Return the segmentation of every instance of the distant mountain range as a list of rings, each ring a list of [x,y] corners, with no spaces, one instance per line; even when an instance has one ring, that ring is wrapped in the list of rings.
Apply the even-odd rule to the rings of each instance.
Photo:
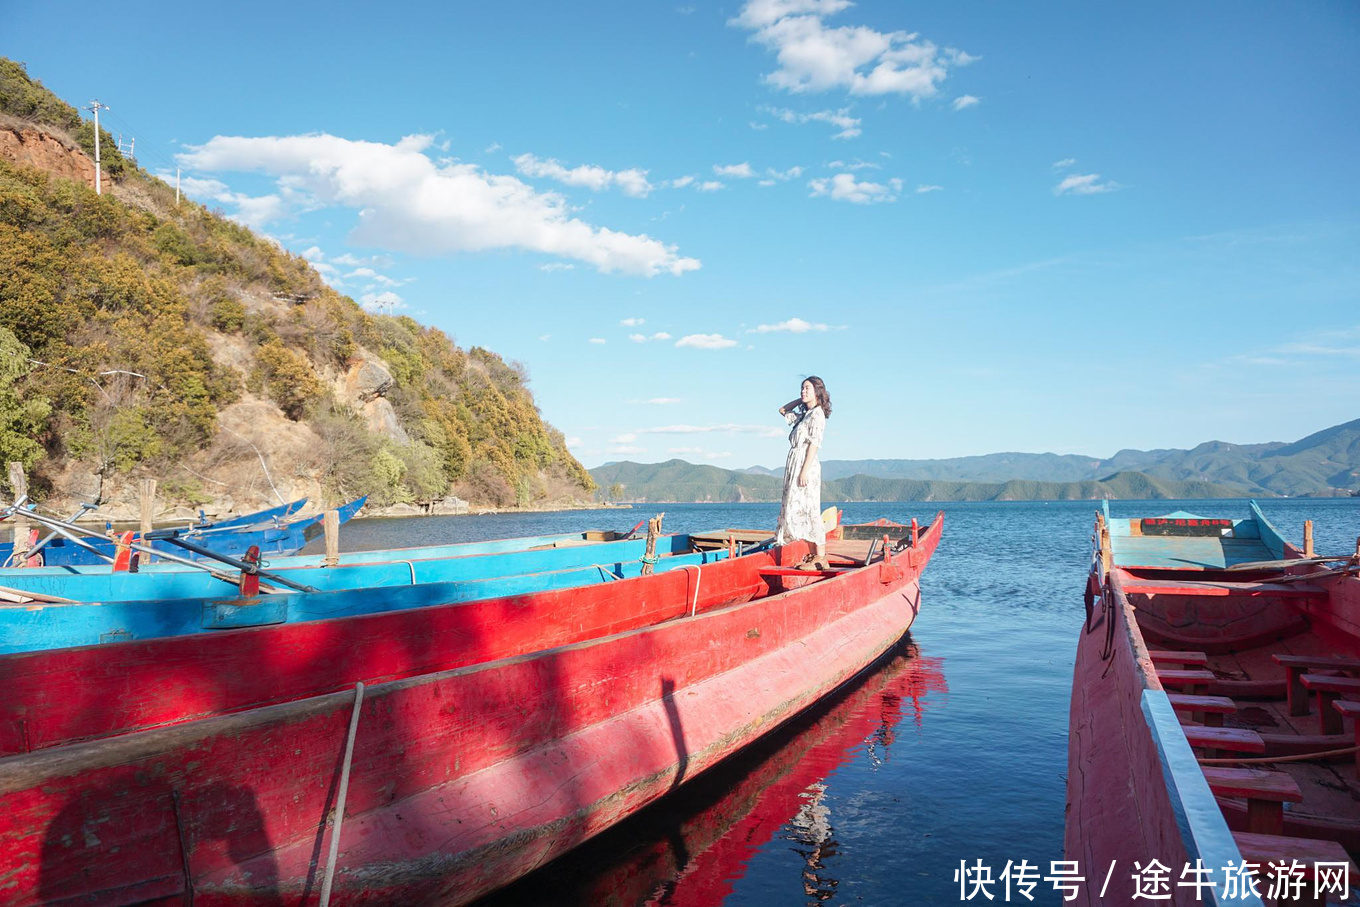
[[[823,500],[930,501],[1137,499],[1297,496],[1339,496],[1360,494],[1360,423],[1358,419],[1312,434],[1298,441],[1240,445],[1212,440],[1189,450],[1124,450],[1107,459],[1074,455],[1007,453],[937,460],[880,459],[823,461]],[[612,486],[621,499],[640,502],[771,501],[780,499],[782,471],[756,466],[735,470],[671,460],[660,464],[610,463],[589,471],[606,497]]]

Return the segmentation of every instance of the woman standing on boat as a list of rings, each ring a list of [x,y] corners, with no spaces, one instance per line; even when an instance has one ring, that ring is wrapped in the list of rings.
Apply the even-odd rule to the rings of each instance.
[[[825,547],[825,528],[822,522],[820,500],[821,470],[817,455],[823,439],[826,421],[831,412],[831,401],[822,379],[816,376],[810,376],[802,382],[800,398],[780,407],[779,412],[792,427],[789,437],[791,446],[785,464],[781,510],[775,542],[780,545],[799,539],[811,542],[814,547],[810,568],[826,570]]]

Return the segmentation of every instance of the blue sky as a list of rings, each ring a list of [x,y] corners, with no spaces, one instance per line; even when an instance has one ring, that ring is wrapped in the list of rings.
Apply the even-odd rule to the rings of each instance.
[[[1110,455],[1120,449],[1293,439],[1360,414],[1360,7],[1353,3],[980,4],[766,0],[728,4],[634,2],[393,4],[92,5],[9,2],[0,14],[0,50],[71,103],[109,103],[105,126],[135,140],[140,164],[155,173],[182,167],[191,193],[314,259],[343,293],[405,313],[526,365],[539,406],[583,461],[686,459],[731,467],[782,463],[784,425],[774,412],[810,373],[823,376],[835,402],[824,458],[946,457],[1009,450]],[[95,40],[73,39],[71,22],[99,22]]]

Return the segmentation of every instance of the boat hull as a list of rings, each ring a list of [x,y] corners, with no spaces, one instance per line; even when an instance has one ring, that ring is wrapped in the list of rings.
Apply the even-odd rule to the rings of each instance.
[[[937,519],[915,550],[825,580],[773,577],[790,591],[612,635],[513,658],[382,684],[369,689],[360,712],[333,903],[466,903],[559,855],[722,760],[858,674],[901,638],[919,611],[919,576],[939,540],[943,520]],[[192,895],[195,904],[305,903],[317,896],[354,698],[348,691],[0,761],[0,891],[17,903],[79,897],[96,904]],[[779,552],[784,564],[802,556],[796,544]]]

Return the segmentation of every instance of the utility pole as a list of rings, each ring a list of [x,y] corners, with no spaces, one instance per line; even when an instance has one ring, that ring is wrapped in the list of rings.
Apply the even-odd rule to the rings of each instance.
[[[86,109],[92,111],[94,119],[95,158],[96,172],[95,186],[97,195],[102,195],[100,143],[99,109],[111,109],[107,106],[94,99]]]

